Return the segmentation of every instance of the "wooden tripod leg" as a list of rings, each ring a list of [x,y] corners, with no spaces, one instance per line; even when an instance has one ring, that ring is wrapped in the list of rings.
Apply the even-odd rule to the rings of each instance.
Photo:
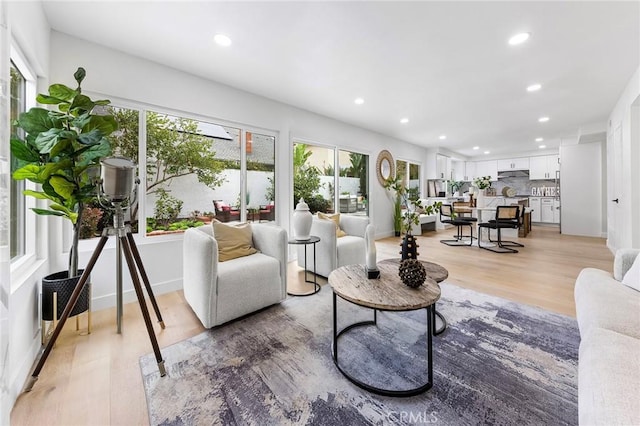
[[[159,323],[162,329],[165,329],[165,325],[159,308],[143,264],[133,236],[131,232],[127,232],[127,239],[134,259],[150,300],[156,314]]]
[[[122,236],[120,237],[122,247],[129,270],[145,323],[154,352],[158,365],[161,376],[165,376],[166,372],[163,360],[151,321],[149,313],[136,268],[131,249],[131,247],[126,236]]]
[[[25,392],[30,392],[37,379],[58,337],[78,299],[108,239],[108,236],[103,235],[100,240],[78,282],[66,306],[60,319],[55,328],[53,333],[44,350],[25,388]]]

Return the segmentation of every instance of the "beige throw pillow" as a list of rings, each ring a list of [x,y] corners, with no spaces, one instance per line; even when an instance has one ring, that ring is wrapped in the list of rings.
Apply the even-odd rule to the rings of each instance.
[[[339,227],[340,221],[340,213],[329,215],[319,212],[318,214],[318,218],[321,219],[334,221],[336,229],[336,234],[337,238],[339,238],[344,236],[347,234]]]
[[[258,251],[252,245],[252,230],[250,224],[243,224],[235,226],[226,224],[219,222],[213,222],[214,236],[218,243],[219,262],[223,262],[229,260],[254,254]]]

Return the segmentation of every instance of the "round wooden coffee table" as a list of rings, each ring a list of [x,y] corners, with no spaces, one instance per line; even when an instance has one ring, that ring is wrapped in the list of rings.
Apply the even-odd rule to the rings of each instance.
[[[440,265],[432,262],[420,260],[426,271],[428,277],[439,283],[448,278],[448,270]],[[438,312],[436,308],[436,304],[434,304],[432,312],[433,316],[433,334],[436,335],[443,333],[447,326],[447,322],[443,315]],[[381,262],[377,265],[389,263],[399,267],[401,259],[388,259]],[[437,316],[441,321],[442,325],[437,329],[435,317]]]
[[[378,263],[381,275],[379,279],[368,279],[363,265],[349,265],[333,270],[327,279],[333,290],[333,336],[332,355],[334,363],[340,372],[353,383],[362,388],[371,392],[387,396],[412,396],[426,391],[433,386],[432,340],[435,304],[440,297],[440,287],[434,279],[428,278],[423,285],[417,288],[410,288],[401,281],[398,272],[399,263],[392,261],[385,261]],[[427,343],[427,381],[422,386],[406,390],[386,389],[368,384],[364,380],[354,377],[343,369],[339,363],[338,352],[338,341],[340,336],[357,327],[372,325],[377,325],[377,311],[410,311],[419,309],[427,309],[427,315],[426,339]],[[337,326],[337,296],[356,305],[373,309],[374,313],[373,320],[354,323],[338,331]]]

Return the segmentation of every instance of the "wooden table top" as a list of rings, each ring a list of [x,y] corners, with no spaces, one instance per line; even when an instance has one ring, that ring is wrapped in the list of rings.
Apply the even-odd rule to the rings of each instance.
[[[328,280],[335,294],[357,305],[376,309],[394,311],[405,311],[426,308],[439,300],[441,292],[436,280],[428,277],[423,285],[417,288],[411,288],[403,283],[398,275],[399,260],[391,259],[377,264],[381,274],[381,279],[368,279],[363,265],[358,264],[345,266],[332,271]]]
[[[448,270],[440,265],[435,263],[421,260],[420,261],[425,268],[428,277],[439,283],[443,281],[448,278]],[[389,264],[397,265],[398,269],[401,261],[401,258],[393,258],[384,260],[378,263],[378,267],[382,264],[391,263]]]

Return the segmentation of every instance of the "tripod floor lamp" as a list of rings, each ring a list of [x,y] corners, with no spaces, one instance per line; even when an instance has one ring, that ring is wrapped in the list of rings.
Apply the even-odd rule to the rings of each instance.
[[[125,157],[111,157],[104,159],[101,163],[101,177],[99,183],[99,199],[102,206],[113,213],[113,226],[103,230],[102,235],[65,308],[62,315],[35,368],[25,388],[26,392],[30,391],[35,383],[58,337],[88,280],[90,275],[110,236],[114,234],[117,238],[116,246],[118,266],[117,270],[118,300],[118,333],[120,332],[122,307],[122,287],[120,265],[121,254],[124,255],[142,313],[161,376],[166,376],[164,363],[153,327],[143,291],[141,281],[141,277],[162,330],[165,328],[155,297],[132,234],[130,225],[125,220],[125,213],[131,204],[133,188],[137,180],[135,176],[135,163]]]

